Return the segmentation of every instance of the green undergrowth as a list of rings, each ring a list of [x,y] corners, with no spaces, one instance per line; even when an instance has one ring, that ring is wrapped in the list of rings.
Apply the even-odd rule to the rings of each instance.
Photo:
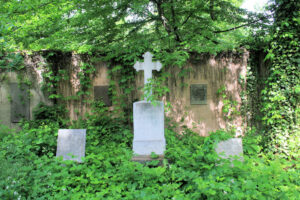
[[[177,134],[174,127],[168,125],[165,131],[167,146],[162,166],[156,166],[157,163],[153,162],[146,165],[131,161],[132,155],[131,147],[133,136],[131,131],[118,119],[106,114],[107,109],[100,104],[94,107],[93,113],[71,124],[65,124],[66,127],[75,128],[87,128],[87,135],[86,156],[83,163],[78,163],[71,161],[64,161],[60,158],[55,158],[57,133],[60,126],[58,122],[52,121],[24,122],[21,131],[15,132],[1,125],[0,132],[0,199],[131,199],[233,199],[296,199],[299,194],[299,163],[292,160],[288,161],[283,159],[270,159],[264,155],[259,153],[260,149],[257,145],[258,141],[255,137],[244,138],[244,162],[234,161],[234,168],[228,161],[220,159],[213,150],[217,142],[231,137],[230,133],[220,130],[212,133],[210,137],[203,138],[188,130],[181,134]]]

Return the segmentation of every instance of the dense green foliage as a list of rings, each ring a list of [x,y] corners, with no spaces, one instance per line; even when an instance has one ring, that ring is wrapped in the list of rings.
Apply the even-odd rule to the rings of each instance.
[[[264,136],[262,142],[265,151],[279,154],[284,157],[295,158],[299,157],[299,142],[300,138],[299,123],[299,100],[300,70],[299,35],[300,28],[299,13],[300,5],[299,1],[291,1],[279,0],[272,3],[269,8],[273,15],[275,23],[271,26],[265,26],[254,34],[251,45],[252,51],[250,55],[251,59],[247,83],[247,91],[252,100],[252,107],[250,112],[257,130]],[[268,52],[265,55],[262,51]],[[266,56],[264,62],[263,63],[264,56]],[[269,35],[266,37],[266,32]]]
[[[1,141],[0,146],[0,199],[7,199],[292,199],[296,199],[299,195],[299,163],[294,161],[272,160],[259,156],[256,137],[248,137],[244,143],[244,162],[236,160],[232,168],[230,161],[219,159],[215,152],[214,148],[217,142],[232,137],[224,131],[218,131],[205,138],[199,136],[187,130],[184,134],[179,135],[174,132],[176,126],[171,124],[166,130],[167,148],[162,166],[157,166],[157,162],[153,161],[145,165],[131,161],[132,155],[131,145],[132,135],[130,130],[121,125],[117,118],[111,118],[103,104],[99,103],[94,106],[96,112],[86,118],[70,125],[71,128],[79,128],[83,126],[87,128],[87,135],[86,156],[83,163],[78,163],[71,161],[64,161],[55,157],[57,132],[60,125],[54,121],[46,120],[47,125],[41,121],[38,127],[27,122],[23,122],[23,129],[19,132],[7,134],[8,129],[0,128]]]
[[[262,94],[257,94],[259,114],[258,119],[263,137],[257,135],[254,128],[244,139],[244,162],[234,161],[234,168],[229,161],[220,159],[214,151],[215,143],[228,138],[232,135],[222,130],[213,133],[207,138],[200,137],[188,130],[181,134],[176,133],[176,126],[168,121],[166,130],[167,148],[162,166],[157,166],[157,162],[153,161],[145,165],[131,161],[132,155],[132,134],[122,118],[117,117],[99,102],[94,103],[91,113],[77,121],[71,122],[65,119],[65,110],[58,106],[52,107],[41,104],[34,112],[35,121],[23,122],[21,131],[13,131],[0,124],[0,199],[7,199],[296,199],[300,196],[298,156],[299,128],[299,2],[292,0],[276,0],[271,8],[275,25],[265,24],[251,31],[255,33],[253,38],[246,38],[249,30],[244,27],[251,25],[257,26],[268,17],[252,15],[239,8],[240,0],[188,0],[120,0],[116,1],[62,0],[23,0],[0,0],[0,71],[24,71],[23,58],[17,51],[37,51],[48,50],[45,58],[54,62],[44,68],[44,88],[51,99],[57,100],[62,97],[56,92],[59,81],[67,79],[66,72],[55,63],[55,56],[60,56],[58,52],[69,52],[86,53],[91,59],[86,63],[82,63],[79,76],[81,88],[74,100],[89,96],[90,76],[95,71],[91,61],[97,57],[110,62],[110,77],[119,76],[119,83],[123,96],[116,99],[113,80],[110,89],[113,97],[126,111],[126,103],[131,106],[132,80],[134,76],[133,64],[146,51],[152,51],[163,62],[164,66],[182,66],[192,53],[213,53],[238,47],[242,44],[251,44],[253,49],[268,46],[268,57],[271,63]],[[86,156],[83,163],[62,160],[55,157],[57,132],[59,128],[87,128]],[[167,74],[162,74],[150,83],[156,86],[153,95],[148,97],[153,101],[169,91],[160,84],[165,80]],[[234,111],[235,102],[228,101],[220,89],[220,95],[225,102],[224,113],[233,108],[232,114],[241,114]],[[267,156],[259,151],[263,149],[280,155]],[[145,90],[150,94],[150,87],[146,86]],[[231,115],[225,115],[226,119],[230,121]],[[279,159],[283,156],[288,159]]]
[[[263,120],[268,147],[269,150],[289,157],[293,152],[295,157],[299,156],[299,148],[298,144],[300,139],[299,119],[300,83],[300,53],[299,44],[300,23],[299,19],[300,1],[287,1],[283,0],[274,2],[278,3],[274,5],[275,13],[275,20],[274,33],[266,59],[271,59],[271,64],[269,70],[269,75],[267,80],[265,89],[262,91],[263,97],[263,105],[262,112],[264,113]]]
[[[159,54],[161,59],[173,65],[175,60],[185,59],[187,52],[208,52],[213,53],[238,47],[241,40],[247,36],[247,31],[240,28],[247,25],[254,24],[265,19],[265,17],[251,13],[239,8],[242,0],[191,0],[187,1],[177,0],[119,0],[115,1],[107,0],[101,1],[75,0],[71,1],[59,0],[45,0],[41,1],[29,0],[24,1],[11,0],[2,2],[0,10],[4,19],[2,27],[8,27],[4,37],[8,43],[22,50],[31,50],[35,51],[43,49],[69,51],[75,51],[81,53],[87,53],[96,52],[102,55],[106,55],[107,59],[118,59],[124,62],[134,60],[148,49]]]

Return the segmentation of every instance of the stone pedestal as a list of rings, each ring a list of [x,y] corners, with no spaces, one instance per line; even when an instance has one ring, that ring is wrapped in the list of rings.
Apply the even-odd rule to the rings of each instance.
[[[86,135],[86,129],[59,129],[58,134],[57,145],[57,149],[56,156],[63,156],[63,160],[74,160],[78,162],[82,162],[81,158],[85,157],[85,153]]]
[[[149,102],[145,101],[134,102],[133,107],[134,133],[133,148],[134,154],[148,156],[146,155],[151,155],[151,151],[158,155],[163,155],[166,147],[166,144],[164,134],[164,106],[162,101],[156,102],[157,105],[153,105]]]

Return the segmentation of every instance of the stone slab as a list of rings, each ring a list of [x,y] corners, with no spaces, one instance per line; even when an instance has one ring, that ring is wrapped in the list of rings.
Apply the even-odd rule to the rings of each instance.
[[[11,121],[11,103],[7,97],[9,96],[9,89],[8,85],[4,84],[1,83],[0,86],[0,124],[3,124],[10,127]]]
[[[30,119],[30,102],[29,95],[27,90],[29,89],[27,85],[23,84],[22,83],[19,87],[18,83],[10,83],[10,90],[11,110],[11,121],[12,123],[16,123],[20,121],[20,120],[24,118],[26,119]]]
[[[57,149],[56,156],[63,156],[63,160],[73,160],[78,162],[82,162],[81,158],[85,157],[86,134],[86,129],[59,129],[58,134],[57,145]]]
[[[200,105],[207,104],[207,85],[205,84],[192,84],[190,87],[190,104],[193,105]]]
[[[219,154],[221,158],[226,159],[227,159],[232,156],[237,156],[241,158],[242,159],[243,152],[242,139],[240,138],[230,138],[232,139],[227,139],[229,140],[219,142],[215,150]],[[224,155],[221,154],[223,153]]]
[[[134,154],[141,155],[149,155],[153,152],[158,155],[163,155],[164,151],[165,151],[166,145],[164,134],[164,107],[163,102],[159,101],[156,106],[149,102],[145,101],[134,102],[133,107],[134,133],[133,148]]]
[[[107,106],[112,106],[112,102],[109,96],[109,86],[94,86],[94,100],[103,100],[103,101],[106,105]]]

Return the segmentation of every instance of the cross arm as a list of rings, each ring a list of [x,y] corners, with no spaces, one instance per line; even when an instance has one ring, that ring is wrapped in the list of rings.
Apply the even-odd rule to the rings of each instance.
[[[159,70],[162,68],[162,64],[158,61],[154,63],[154,67],[153,70],[161,71]]]
[[[138,60],[134,65],[134,69],[137,71],[143,70],[142,66],[142,62],[141,64]]]

